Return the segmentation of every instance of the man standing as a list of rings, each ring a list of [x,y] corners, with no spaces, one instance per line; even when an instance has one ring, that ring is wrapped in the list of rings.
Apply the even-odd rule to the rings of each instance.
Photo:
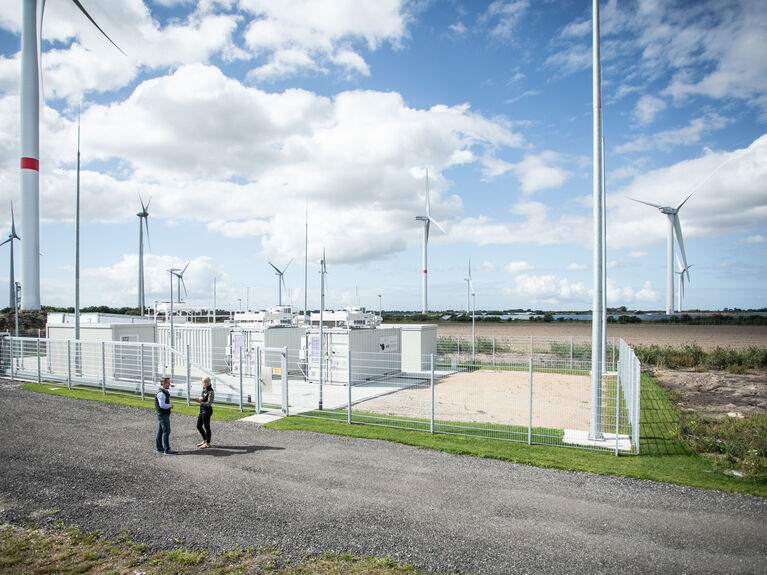
[[[169,437],[171,429],[170,424],[170,414],[173,406],[170,402],[170,394],[168,390],[170,386],[170,377],[165,376],[161,378],[161,386],[155,397],[155,405],[157,414],[158,426],[156,436],[156,451],[165,455],[177,455],[177,452],[171,450],[169,442]]]

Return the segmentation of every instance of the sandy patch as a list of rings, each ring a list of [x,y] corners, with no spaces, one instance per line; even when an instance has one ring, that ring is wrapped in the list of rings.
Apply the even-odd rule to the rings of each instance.
[[[529,419],[529,373],[517,371],[496,371],[483,370],[474,372],[462,372],[451,375],[435,383],[435,419],[465,422],[502,424],[527,426]],[[588,376],[560,374],[534,373],[533,384],[532,422],[534,427],[588,429],[590,414],[590,380]],[[383,414],[428,419],[430,415],[431,388],[427,385],[407,389],[358,404],[358,409]]]

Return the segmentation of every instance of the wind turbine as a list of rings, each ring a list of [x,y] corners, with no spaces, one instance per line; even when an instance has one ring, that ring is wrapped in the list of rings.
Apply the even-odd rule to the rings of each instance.
[[[427,252],[430,224],[433,223],[444,233],[446,233],[443,227],[435,220],[431,217],[430,212],[429,187],[428,178],[428,168],[426,171],[426,182],[427,186],[425,198],[425,215],[415,217],[416,220],[423,222],[423,237],[422,260],[423,265],[422,286],[422,313],[426,314],[428,310],[427,291],[427,275],[428,271],[427,260],[428,262]]]
[[[187,296],[188,294],[183,277],[183,276],[189,265],[188,262],[182,271],[177,269],[171,272],[177,279],[177,295],[178,299],[177,303],[182,303],[180,292],[183,285],[184,292]]]
[[[10,254],[9,288],[9,307],[17,308],[16,290],[14,270],[14,257],[13,240],[20,240],[20,238],[17,234],[15,228],[15,221],[13,209],[13,205],[11,202],[11,217],[12,215],[11,229],[7,239],[0,244],[0,246],[5,245],[7,242],[9,244]]]
[[[679,268],[675,273],[679,276],[678,301],[678,312],[682,312],[683,301],[684,295],[684,276],[686,273],[688,282],[690,281],[689,269],[691,268],[693,264],[690,264],[686,266],[682,266],[682,264],[677,254],[676,260]]]
[[[25,291],[23,307],[28,310],[40,310],[40,274],[39,199],[39,111],[40,97],[39,56],[40,34],[45,1],[40,2],[39,23],[38,29],[38,0],[22,0],[21,69],[20,98],[20,180],[22,220],[21,227],[26,239],[21,245],[22,275],[22,283]],[[99,26],[85,9],[79,0],[71,0],[90,21],[120,52],[124,53]]]
[[[691,192],[677,207],[665,206],[631,198],[635,201],[658,209],[668,217],[667,246],[667,274],[666,315],[673,315],[674,293],[674,236],[676,236],[682,259],[682,269],[686,271],[688,266],[685,253],[682,232],[678,212],[693,194]]]
[[[145,300],[144,277],[144,263],[143,238],[144,228],[146,229],[147,243],[151,249],[149,237],[148,220],[149,214],[148,209],[151,202],[151,196],[145,206],[140,195],[139,196],[142,210],[136,214],[139,218],[139,261],[138,294],[138,302],[140,310],[140,315],[144,317]]]
[[[269,265],[274,269],[278,278],[278,305],[282,306],[282,291],[285,286],[284,279],[284,274],[285,272],[292,262],[294,258],[292,258],[285,267],[281,270],[274,265],[271,261],[268,261]]]
[[[471,258],[469,258],[468,277],[463,280],[467,282],[467,315],[471,310],[472,318],[472,362],[476,361],[475,360],[475,306],[471,305],[470,297],[473,299],[475,295],[471,274]]]

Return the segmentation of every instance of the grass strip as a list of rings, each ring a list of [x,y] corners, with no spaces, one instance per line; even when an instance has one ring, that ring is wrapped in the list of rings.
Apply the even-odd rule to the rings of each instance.
[[[394,575],[401,574],[424,575],[423,571],[396,562],[390,558],[357,557],[350,554],[326,554],[306,557],[296,562],[285,557],[283,550],[275,546],[256,548],[234,548],[217,552],[204,549],[179,547],[173,549],[152,551],[123,534],[112,540],[103,537],[97,532],[86,534],[59,521],[54,521],[50,515],[36,518],[48,523],[44,529],[35,524],[24,526],[0,525],[0,572],[10,575],[34,573],[53,573],[67,575],[86,573],[97,575],[120,573],[170,573],[186,575],[209,574],[273,573],[277,575],[315,575],[331,573],[342,575]]]
[[[68,397],[93,401],[155,410],[154,395],[150,393],[146,394],[143,401],[140,396],[128,393],[107,390],[105,395],[99,389],[74,387],[70,390],[65,386],[59,384],[43,383],[27,383],[20,386],[25,389],[36,392],[50,395]],[[214,409],[211,419],[221,421],[233,421],[256,413],[252,407],[243,406],[243,413],[230,405],[225,406],[214,403]],[[199,414],[199,405],[195,403],[187,406],[185,401],[178,398],[172,398],[173,408],[173,413],[194,416]]]

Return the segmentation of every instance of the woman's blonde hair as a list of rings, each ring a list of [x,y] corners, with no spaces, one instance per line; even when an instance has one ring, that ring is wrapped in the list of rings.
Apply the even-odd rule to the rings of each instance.
[[[210,377],[205,377],[202,381],[202,383],[206,386],[211,384],[211,380]]]

